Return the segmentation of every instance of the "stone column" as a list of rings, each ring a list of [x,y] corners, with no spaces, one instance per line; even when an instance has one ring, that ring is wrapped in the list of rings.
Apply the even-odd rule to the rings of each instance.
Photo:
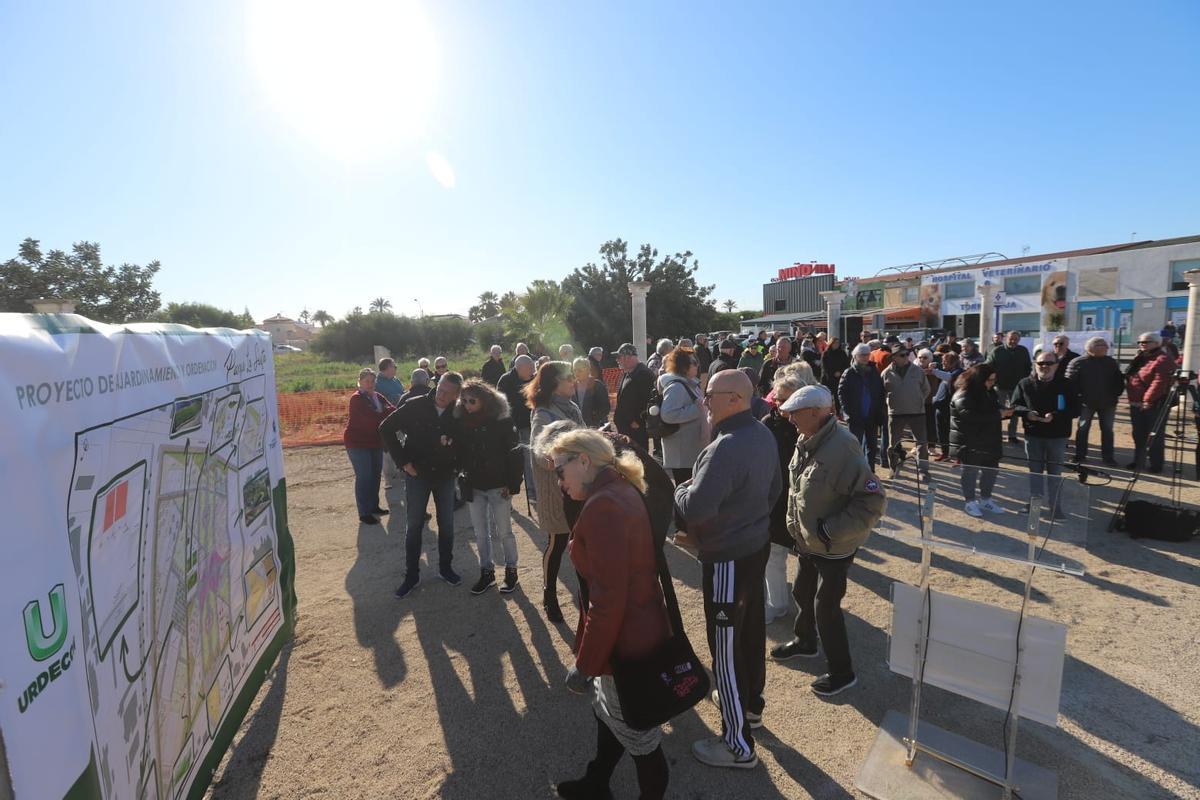
[[[993,298],[995,287],[989,280],[977,284],[977,292],[980,302],[980,323],[979,346],[980,352],[986,355],[992,350],[992,338],[994,331],[995,308]]]
[[[825,300],[827,307],[827,340],[835,336],[842,340],[840,324],[842,305],[847,295],[840,291],[821,291],[820,296]]]
[[[1182,369],[1185,374],[1193,374],[1200,369],[1200,269],[1184,271],[1184,277],[1189,283],[1188,310],[1182,354],[1183,356]]]
[[[647,281],[632,281],[628,283],[628,288],[632,298],[632,342],[639,352],[640,360],[645,361],[648,357],[646,338],[646,298],[652,284]]]

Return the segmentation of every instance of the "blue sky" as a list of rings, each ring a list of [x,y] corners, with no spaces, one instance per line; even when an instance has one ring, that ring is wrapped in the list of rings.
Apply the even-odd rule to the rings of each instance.
[[[0,1],[0,175],[0,258],[10,257],[26,235],[58,248],[83,239],[98,241],[107,262],[164,263],[157,284],[165,301],[197,300],[263,316],[324,308],[336,316],[383,295],[402,313],[465,311],[479,291],[520,289],[535,278],[562,278],[614,236],[698,255],[701,281],[746,309],[760,306],[762,282],[792,261],[836,262],[841,275],[871,275],[885,266],[996,249],[1010,256],[1123,241],[1200,233],[1200,3],[864,3],[424,2],[416,16],[379,12],[369,0],[325,4],[343,17],[308,25],[328,38],[305,44],[300,68],[279,62],[307,12],[300,1],[253,9],[251,2]],[[453,189],[434,179],[428,154],[439,153],[454,170]]]

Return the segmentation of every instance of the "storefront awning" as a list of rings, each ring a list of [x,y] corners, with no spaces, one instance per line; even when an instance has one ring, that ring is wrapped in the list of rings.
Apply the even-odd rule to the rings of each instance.
[[[873,318],[877,315],[883,314],[886,322],[919,322],[921,318],[921,311],[919,305],[909,307],[897,307],[848,312],[843,314],[844,317],[852,317]]]

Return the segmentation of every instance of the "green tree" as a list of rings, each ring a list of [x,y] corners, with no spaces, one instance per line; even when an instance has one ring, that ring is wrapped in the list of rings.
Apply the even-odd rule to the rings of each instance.
[[[33,308],[26,302],[32,299],[51,298],[76,300],[76,313],[101,322],[116,323],[149,319],[160,307],[160,294],[152,288],[152,280],[162,267],[157,260],[143,266],[125,263],[118,267],[103,265],[98,244],[90,242],[75,242],[70,252],[54,249],[43,255],[38,240],[27,238],[20,244],[17,257],[0,264],[0,311],[31,313]]]
[[[208,304],[191,302],[179,303],[172,302],[154,315],[154,320],[189,325],[195,327],[224,327],[238,329],[246,329],[254,326],[254,319],[246,312],[240,314]]]
[[[522,294],[514,295],[501,305],[500,314],[503,320],[505,335],[511,340],[525,342],[534,353],[546,354],[571,341],[571,334],[566,320],[574,300],[557,282],[549,280],[534,280]]]
[[[479,322],[496,316],[500,311],[500,304],[499,299],[495,293],[491,291],[485,291],[478,296],[479,303],[471,307],[468,312],[468,317],[471,322]]]
[[[712,329],[716,331],[736,331],[740,330],[740,318],[736,313],[720,312],[715,318],[713,324]]]
[[[382,313],[391,309],[392,305],[390,301],[383,297],[379,297],[370,302],[370,311],[376,313]]]
[[[334,320],[333,316],[323,309],[319,309],[311,315],[312,323],[319,324],[323,327]]]
[[[710,298],[714,287],[699,285],[694,278],[699,266],[690,251],[662,256],[650,244],[643,244],[635,255],[630,256],[626,241],[616,239],[604,243],[599,250],[601,260],[576,269],[563,283],[564,290],[574,298],[566,321],[583,347],[599,345],[608,349],[628,340],[630,335],[629,310],[631,301],[627,283],[631,281],[649,281],[651,286],[647,299],[647,333],[651,338],[691,336],[698,331],[710,331],[718,313]]]
[[[305,307],[298,316],[298,321],[306,324],[310,322],[310,314]]]
[[[725,309],[726,313],[732,313],[737,309],[737,302],[731,299],[726,299],[721,304]]]
[[[314,351],[338,360],[368,362],[372,360],[373,345],[384,345],[398,358],[408,358],[420,355],[442,354],[453,355],[465,352],[471,344],[472,332],[470,323],[460,318],[417,319],[386,313],[360,313],[326,325],[318,332],[311,345]]]

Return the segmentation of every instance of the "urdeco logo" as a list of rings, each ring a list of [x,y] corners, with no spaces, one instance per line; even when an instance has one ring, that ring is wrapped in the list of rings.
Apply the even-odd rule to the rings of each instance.
[[[30,655],[37,661],[44,661],[56,654],[65,641],[67,633],[67,622],[64,584],[59,583],[48,594],[53,625],[47,634],[45,627],[40,600],[31,601],[24,608],[24,621],[27,643]]]
[[[63,648],[68,635],[68,624],[64,583],[60,583],[51,589],[48,595],[51,627],[47,630],[40,599],[29,602],[23,610],[24,624],[28,649],[32,658],[39,663],[54,658],[24,689],[18,697],[19,710],[23,714],[33,701],[69,669],[73,661],[75,650],[74,641],[60,658],[59,653]]]

